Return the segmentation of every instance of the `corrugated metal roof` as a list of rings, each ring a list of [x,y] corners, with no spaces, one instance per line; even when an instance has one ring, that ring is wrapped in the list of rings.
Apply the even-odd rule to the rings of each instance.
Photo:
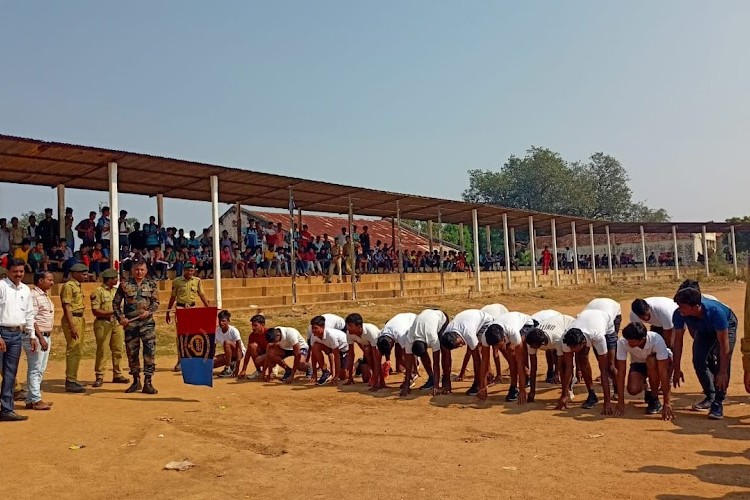
[[[71,188],[100,191],[109,190],[107,163],[118,163],[118,187],[120,192],[191,200],[210,201],[210,177],[216,175],[219,180],[219,201],[226,203],[235,203],[272,208],[288,208],[289,189],[293,189],[296,206],[308,211],[340,214],[348,213],[350,196],[356,214],[363,216],[392,217],[399,208],[402,218],[418,220],[437,220],[440,209],[443,223],[471,223],[471,211],[476,208],[480,225],[502,226],[503,214],[507,214],[509,227],[528,228],[528,217],[533,215],[539,234],[549,233],[550,220],[556,219],[559,235],[571,234],[570,223],[577,222],[576,232],[586,233],[591,222],[596,233],[603,233],[607,224],[613,233],[638,233],[638,223],[611,223],[496,206],[396,193],[297,178],[137,153],[0,135],[0,182],[49,186],[64,185]],[[671,233],[671,224],[644,224],[646,232]],[[682,232],[700,232],[702,223],[677,223]],[[727,232],[729,225],[711,223],[706,229],[711,232]],[[750,224],[736,226],[737,230],[750,231]]]

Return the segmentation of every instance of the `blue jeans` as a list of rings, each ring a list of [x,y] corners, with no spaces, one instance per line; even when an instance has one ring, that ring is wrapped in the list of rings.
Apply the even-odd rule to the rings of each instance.
[[[693,366],[706,398],[712,401],[723,402],[726,396],[726,391],[717,391],[714,384],[715,375],[718,374],[720,361],[719,350],[720,347],[717,336],[716,331],[699,331],[695,334],[693,346]],[[737,319],[733,314],[729,322],[729,337],[730,351],[729,356],[731,369],[731,356],[736,342],[737,324]],[[727,374],[731,374],[730,369]]]
[[[0,327],[0,337],[6,343],[6,348],[5,352],[0,352],[0,369],[2,372],[2,382],[0,392],[0,414],[5,414],[14,411],[14,400],[13,396],[15,381],[20,359],[22,347],[22,333],[19,331],[11,331],[4,328]]]
[[[30,337],[25,335],[23,337],[23,348],[25,352],[28,366],[27,371],[27,403],[35,403],[42,400],[41,385],[48,361],[51,348],[51,337],[44,337],[48,344],[48,349],[43,352],[38,342],[36,352],[31,352]]]

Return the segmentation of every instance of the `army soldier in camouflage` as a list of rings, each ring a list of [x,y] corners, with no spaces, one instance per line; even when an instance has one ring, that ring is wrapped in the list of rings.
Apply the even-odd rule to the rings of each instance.
[[[167,308],[166,319],[167,324],[171,324],[171,317],[170,312],[175,305],[179,308],[191,308],[196,306],[197,298],[200,298],[205,307],[209,307],[209,302],[204,292],[201,280],[195,274],[195,269],[192,263],[186,263],[183,269],[183,275],[174,279],[172,285],[172,290],[170,300]],[[177,353],[178,359],[173,371],[180,372],[180,350],[178,341],[178,348]]]
[[[129,379],[123,376],[120,367],[124,346],[124,332],[122,326],[114,320],[113,301],[118,280],[118,272],[113,269],[107,269],[102,274],[103,284],[90,295],[92,311],[95,317],[94,326],[94,334],[96,342],[95,372],[96,380],[92,387],[101,387],[103,383],[105,353],[108,347],[111,352],[113,375],[112,383],[125,384],[130,383]]]
[[[147,270],[146,263],[140,259],[132,262],[131,275],[129,279],[122,281],[113,299],[114,317],[124,329],[126,350],[128,358],[130,373],[133,377],[133,384],[124,392],[131,393],[141,390],[146,394],[157,394],[157,390],[152,386],[152,377],[155,371],[156,337],[153,315],[159,308],[158,287],[155,281],[146,278]],[[140,373],[141,369],[139,355],[141,344],[143,348],[144,373],[145,379],[141,386]]]
[[[78,263],[71,267],[71,279],[65,283],[61,289],[60,298],[63,310],[62,327],[67,344],[66,355],[66,372],[65,391],[72,393],[83,393],[87,390],[78,382],[78,372],[83,350],[85,328],[84,311],[85,307],[81,281],[85,280],[88,269],[86,265]]]

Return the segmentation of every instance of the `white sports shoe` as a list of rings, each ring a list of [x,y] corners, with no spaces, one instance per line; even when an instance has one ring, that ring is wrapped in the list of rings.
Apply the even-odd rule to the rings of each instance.
[[[248,377],[248,379],[252,380],[256,380],[257,379],[261,376],[261,372],[260,372],[256,370],[255,372]]]

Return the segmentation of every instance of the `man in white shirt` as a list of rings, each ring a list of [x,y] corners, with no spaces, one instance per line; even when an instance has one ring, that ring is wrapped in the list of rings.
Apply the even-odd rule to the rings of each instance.
[[[648,323],[650,326],[650,331],[660,334],[664,339],[668,348],[672,345],[674,332],[673,317],[678,306],[673,299],[665,297],[652,297],[644,299],[635,299],[631,306],[630,323]]]
[[[661,335],[655,332],[648,332],[643,324],[639,322],[627,325],[623,331],[623,338],[618,341],[617,350],[618,375],[617,384],[620,394],[624,395],[625,383],[626,361],[629,353],[631,358],[630,370],[628,374],[627,390],[630,395],[636,395],[645,390],[647,406],[646,414],[657,414],[661,412],[663,420],[672,420],[674,416],[670,398],[671,367],[672,353]],[[620,416],[624,415],[625,409],[624,397],[621,397],[616,406],[615,415]],[[661,388],[664,398],[664,407],[659,401],[658,395]],[[650,392],[646,385],[647,377],[650,383]]]
[[[19,421],[28,420],[27,416],[18,415],[14,410],[14,400],[13,393],[24,337],[28,336],[31,351],[36,352],[38,345],[34,324],[35,315],[30,290],[22,281],[25,271],[25,261],[18,259],[11,259],[8,264],[8,277],[0,281],[0,370],[2,374],[2,383],[0,387],[0,421]]]
[[[566,274],[570,273],[572,274],[574,270],[576,256],[572,249],[566,246],[566,254],[565,252],[566,259],[565,264]]]
[[[267,330],[266,335],[266,340],[268,341],[267,360],[264,364],[269,375],[274,366],[281,366],[284,370],[284,375],[281,381],[290,385],[297,371],[305,372],[308,368],[308,360],[309,346],[297,329],[287,327],[275,327]],[[290,356],[294,356],[294,362],[291,368],[286,364],[285,359]]]
[[[471,353],[473,364],[474,380],[466,395],[477,396],[481,399],[486,399],[487,387],[487,372],[489,371],[490,347],[501,343],[501,339],[492,336],[489,343],[485,337],[488,328],[497,321],[487,313],[477,309],[469,309],[459,313],[448,323],[440,340],[441,345],[445,349],[443,362],[449,371],[452,361],[451,351],[462,346],[466,346],[467,352]],[[443,383],[443,392],[451,392],[449,376]],[[482,351],[479,351],[480,339],[483,347]]]
[[[335,329],[346,333],[346,324],[345,319],[335,314],[329,313],[325,313],[320,316],[323,317],[325,321],[325,328]],[[308,345],[312,346],[313,326],[308,324],[307,333],[307,337]]]
[[[32,302],[35,314],[34,328],[39,344],[39,348],[32,352],[29,335],[24,337],[23,346],[27,360],[27,382],[28,388],[26,400],[26,409],[37,410],[50,410],[53,403],[45,402],[42,398],[41,385],[48,362],[51,345],[51,336],[54,319],[54,305],[48,293],[54,284],[53,274],[49,272],[42,272],[35,275],[35,286],[31,288]]]
[[[564,363],[563,348],[563,337],[575,320],[572,316],[560,314],[550,317],[542,321],[527,333],[525,341],[530,359],[530,389],[527,397],[523,392],[519,398],[519,403],[534,402],[535,398],[537,365],[537,351],[541,349],[550,354],[556,359],[554,377],[560,384],[562,367]]]
[[[496,383],[500,383],[502,378],[502,371],[500,355],[503,354],[510,368],[511,362],[505,350],[501,349],[498,344],[492,347],[492,354],[495,366],[496,373],[488,375],[488,384],[492,385]],[[510,311],[503,305],[498,303],[485,305],[479,310],[487,313],[495,319]],[[456,378],[456,382],[464,379],[469,360],[471,359],[471,353],[467,350],[459,374]]]
[[[559,375],[559,371],[557,368],[557,357],[552,350],[545,350],[545,356],[547,364],[547,370],[545,382],[549,384],[560,384]],[[549,319],[562,314],[555,310],[548,309],[539,311],[531,316],[533,320],[540,324]]]
[[[246,353],[246,349],[240,335],[240,333],[234,326],[230,325],[231,317],[231,313],[226,310],[222,310],[218,315],[218,325],[215,334],[215,344],[223,347],[223,354],[214,355],[214,368],[225,367],[223,371],[217,375],[222,378],[231,377],[237,377],[240,369],[240,362]]]
[[[318,365],[322,370],[321,377],[317,380],[316,385],[324,385],[332,379],[337,385],[347,378],[347,366],[348,345],[346,333],[339,329],[329,327],[327,319],[323,316],[317,316],[311,319],[310,326],[312,335],[310,345],[312,352],[312,359],[311,380],[316,380]],[[328,355],[332,370],[328,370],[325,359]]]
[[[385,325],[374,345],[377,349],[372,351],[375,357],[375,366],[381,366],[382,358],[385,357],[386,361],[383,365],[383,370],[373,370],[374,383],[371,390],[375,391],[386,387],[385,381],[390,370],[390,357],[391,351],[395,349],[395,361],[397,369],[404,364],[404,350],[407,343],[407,335],[417,316],[415,313],[399,313],[389,320]],[[404,383],[408,381],[410,386],[411,380],[405,378]]]
[[[505,338],[504,348],[510,361],[510,385],[505,401],[509,402],[518,401],[521,393],[525,396],[527,384],[527,363],[528,355],[524,340],[527,333],[538,324],[531,316],[520,312],[509,312],[494,321],[500,326]]]
[[[345,322],[349,349],[347,370],[349,377],[345,385],[350,385],[354,384],[355,368],[355,353],[354,348],[355,344],[359,346],[363,353],[363,357],[358,362],[358,366],[356,370],[361,373],[363,382],[372,385],[372,371],[377,368],[372,351],[372,345],[376,344],[381,331],[376,325],[369,323],[364,323],[362,316],[357,313],[352,313],[346,317]]]
[[[588,391],[588,397],[582,405],[583,409],[590,409],[598,403],[598,399],[593,389],[593,379],[591,367],[588,357],[589,350],[593,348],[600,370],[605,402],[602,412],[603,415],[611,415],[613,411],[611,401],[610,384],[608,372],[607,343],[606,335],[612,328],[611,317],[605,312],[598,310],[590,309],[581,312],[563,337],[564,369],[562,385],[562,393],[556,409],[566,409],[570,400],[569,391],[572,379],[573,358],[576,353],[576,364],[581,371]]]
[[[410,381],[417,368],[415,356],[421,360],[427,374],[427,381],[419,390],[432,390],[435,396],[439,391],[441,368],[441,345],[440,336],[448,324],[448,315],[442,311],[435,309],[426,309],[417,315],[406,336],[405,353],[404,359],[406,370],[405,381]],[[402,387],[401,395],[406,396],[410,391],[410,384],[405,383]],[[450,384],[450,364],[447,363],[447,377],[443,377],[443,387],[447,379]],[[427,354],[428,347],[432,352],[433,356],[432,361]]]
[[[614,384],[617,379],[617,371],[615,357],[618,336],[622,320],[620,304],[612,299],[608,298],[598,298],[592,300],[583,310],[597,310],[605,312],[610,318],[611,325],[606,334],[608,370],[610,381]],[[614,386],[615,400],[617,397],[617,390]]]

